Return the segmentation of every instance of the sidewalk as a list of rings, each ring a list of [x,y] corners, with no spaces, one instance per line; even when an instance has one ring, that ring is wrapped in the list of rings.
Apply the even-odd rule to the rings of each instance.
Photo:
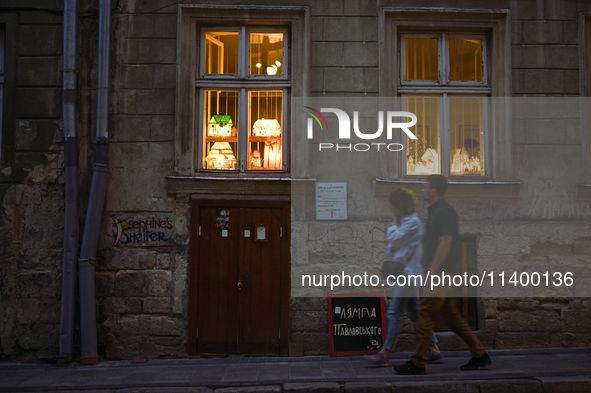
[[[264,358],[260,357],[164,360],[153,360],[143,363],[133,363],[129,361],[103,362],[95,366],[59,367],[55,365],[11,364],[0,364],[0,392],[71,392],[80,391],[100,393],[163,392],[214,392],[219,393],[242,392],[329,392],[333,393],[394,392],[591,392],[591,348],[575,348],[571,349],[557,349],[489,351],[494,365],[487,369],[469,372],[461,372],[458,367],[469,359],[469,352],[443,352],[448,362],[440,365],[427,365],[427,376],[398,376],[391,367],[383,368],[370,367],[361,357],[340,357]],[[410,357],[410,353],[394,353],[390,365],[400,364]]]

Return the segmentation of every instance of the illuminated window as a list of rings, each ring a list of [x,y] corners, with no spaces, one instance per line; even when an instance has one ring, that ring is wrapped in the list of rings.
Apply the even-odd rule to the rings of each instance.
[[[197,89],[200,101],[199,124],[202,143],[198,158],[201,170],[212,170],[245,172],[250,171],[285,171],[286,167],[284,150],[285,114],[290,83],[286,45],[287,29],[243,26],[234,28],[201,28],[202,46],[200,68],[200,77],[197,81]]]
[[[482,35],[443,34],[402,34],[401,39],[401,91],[405,108],[417,116],[417,124],[411,129],[417,137],[416,141],[406,137],[406,175],[444,174],[450,176],[485,176],[487,172],[488,142],[486,137],[488,128],[488,98],[490,94],[490,86],[487,78],[486,55],[486,38]]]

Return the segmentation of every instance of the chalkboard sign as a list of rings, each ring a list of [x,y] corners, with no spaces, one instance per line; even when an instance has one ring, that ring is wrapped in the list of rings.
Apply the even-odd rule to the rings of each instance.
[[[385,311],[384,298],[379,292],[369,294],[361,294],[341,295],[333,297],[328,297],[330,349],[331,356],[342,356],[372,354],[381,349],[385,340],[386,334]]]

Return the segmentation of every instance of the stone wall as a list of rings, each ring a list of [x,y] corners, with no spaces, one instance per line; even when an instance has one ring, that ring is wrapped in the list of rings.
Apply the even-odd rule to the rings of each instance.
[[[167,192],[167,176],[174,175],[177,30],[177,7],[164,0],[152,2],[132,0],[118,3],[112,22],[112,43],[109,142],[109,184],[96,270],[100,356],[110,359],[187,357],[189,235],[190,231],[190,197],[171,197]],[[8,17],[7,36],[17,38],[15,46],[7,45],[0,179],[0,334],[0,358],[14,360],[56,359],[60,311],[64,197],[61,116],[61,79],[62,17],[58,12],[15,10],[0,12],[0,18]],[[563,266],[574,261],[583,267],[589,264],[591,203],[577,199],[574,190],[582,178],[581,129],[577,113],[550,124],[545,118],[515,117],[511,129],[515,180],[522,181],[519,198],[468,197],[451,199],[462,219],[462,233],[477,238],[477,267],[537,265]],[[254,3],[309,6],[310,28],[310,90],[313,96],[378,97],[380,90],[379,25],[380,7],[429,7],[433,1],[389,0],[308,0],[286,1]],[[591,12],[588,1],[504,1],[482,0],[468,6],[473,8],[511,9],[512,91],[515,97],[542,95],[578,96],[579,92],[579,12]],[[488,348],[590,346],[590,302],[583,298],[534,296],[525,298],[480,298],[480,337]],[[379,175],[376,156],[354,171],[362,191],[350,196],[350,211],[361,235],[336,251],[322,243],[307,248],[306,242],[331,226],[304,219],[291,225],[299,240],[291,245],[293,274],[318,265],[359,267],[359,260],[378,270],[385,244],[383,234],[389,218],[386,199],[373,195],[373,182]],[[81,0],[79,52],[79,109],[81,218],[83,224],[92,171],[96,92],[97,0]],[[315,293],[307,297],[291,299],[290,315],[291,341],[304,343],[304,354],[328,354],[328,326],[325,293]],[[171,221],[160,240],[118,244],[118,230],[132,221],[153,219]],[[15,7],[42,7],[59,11],[62,1],[13,0]],[[412,325],[407,320],[398,347],[412,349]],[[463,344],[451,334],[442,334],[442,349],[459,349]],[[463,2],[447,1],[436,6],[453,8],[466,6]],[[228,6],[254,2],[226,0]]]

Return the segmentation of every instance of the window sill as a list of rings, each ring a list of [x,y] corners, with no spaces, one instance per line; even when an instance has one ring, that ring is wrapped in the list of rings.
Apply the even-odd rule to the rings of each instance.
[[[585,201],[591,200],[591,184],[586,184],[584,185],[577,185],[577,192],[576,199],[582,201],[587,200]]]
[[[314,190],[314,183],[317,179],[295,179],[288,177],[259,177],[245,176],[241,177],[233,176],[203,176],[195,177],[169,176],[167,179],[167,188],[168,194],[179,197],[194,194],[214,194],[223,195],[227,194],[240,195],[292,195],[292,185],[298,184],[298,191],[302,185],[306,192],[310,189]]]
[[[457,198],[518,198],[520,193],[521,182],[508,182],[476,181],[468,182],[449,181],[446,196]],[[425,180],[394,180],[374,179],[374,196],[379,197],[387,196],[395,190],[401,187],[407,188],[418,194],[421,190]],[[589,191],[591,195],[591,188]]]

